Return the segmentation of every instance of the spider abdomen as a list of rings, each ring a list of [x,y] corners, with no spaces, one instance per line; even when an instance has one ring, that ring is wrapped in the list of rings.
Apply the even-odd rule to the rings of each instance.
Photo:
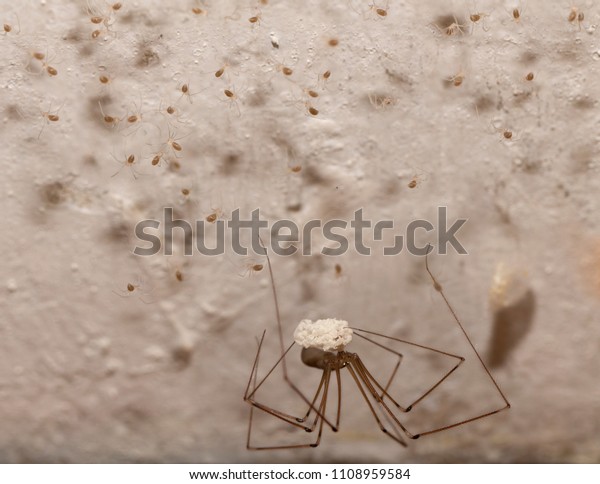
[[[337,353],[333,352],[324,351],[320,349],[310,347],[308,348],[303,348],[301,352],[301,359],[304,364],[310,367],[325,370],[323,369],[336,370],[341,369],[345,367],[347,363],[348,357],[350,354],[342,351]]]

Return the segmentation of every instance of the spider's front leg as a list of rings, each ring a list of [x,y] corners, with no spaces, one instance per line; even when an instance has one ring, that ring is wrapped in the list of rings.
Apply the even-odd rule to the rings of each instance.
[[[295,344],[292,343],[265,376],[257,383],[258,366],[260,354],[266,331],[265,330],[260,340],[252,369],[244,395],[243,400],[251,405],[247,437],[247,448],[254,450],[266,450],[314,447],[318,446],[321,439],[324,423],[328,424],[332,429],[337,430],[325,417],[326,407],[331,373],[331,369],[324,369],[319,384],[312,401],[308,401],[302,394],[303,399],[310,406],[304,417],[298,417],[264,404],[255,399],[256,393],[259,389],[278,367]],[[316,440],[310,443],[270,446],[251,446],[251,438],[254,410],[256,408],[292,426],[307,432],[313,432],[318,425],[319,429]],[[311,411],[315,412],[316,418],[310,427],[302,424],[308,417]],[[338,403],[338,423],[339,421],[339,401]],[[293,386],[294,390],[300,391]]]
[[[378,426],[382,432],[404,447],[408,445],[401,435],[400,431],[408,435],[410,435],[406,429],[393,414],[387,406],[383,399],[370,381],[365,372],[365,367],[357,354],[351,354],[349,362],[346,367],[351,375],[360,393],[367,404]],[[395,435],[384,425],[374,406],[369,397],[373,399],[375,404],[386,411],[387,414],[398,427],[393,429],[395,431]]]

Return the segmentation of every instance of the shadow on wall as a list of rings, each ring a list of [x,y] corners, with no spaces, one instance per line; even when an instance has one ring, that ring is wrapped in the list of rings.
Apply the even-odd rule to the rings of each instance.
[[[505,365],[510,355],[524,339],[531,329],[534,318],[536,306],[536,300],[534,292],[529,288],[523,296],[512,304],[501,308],[495,311],[494,315],[493,328],[487,352],[487,359],[488,365],[492,368],[497,368]]]

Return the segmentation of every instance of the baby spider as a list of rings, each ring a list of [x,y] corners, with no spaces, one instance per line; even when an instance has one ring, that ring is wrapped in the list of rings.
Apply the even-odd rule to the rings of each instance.
[[[367,15],[371,15],[374,19],[384,19],[387,17],[389,8],[389,1],[386,1],[385,7],[379,6],[374,2],[368,5]]]
[[[275,66],[275,71],[280,73],[287,77],[291,76],[293,73],[293,69],[285,64],[280,62],[273,58],[272,57],[271,61]]]
[[[108,86],[112,84],[113,83],[115,78],[109,75],[105,74],[102,74],[97,77],[102,86]]]
[[[173,104],[170,104],[165,107],[164,108],[162,99],[159,104],[158,113],[165,117],[169,124],[173,120],[180,124],[185,124],[185,119],[182,119],[183,115],[180,109]]]
[[[43,61],[45,58],[45,54],[40,52],[32,52],[31,55],[32,58],[37,60],[39,61]]]
[[[512,141],[516,141],[521,138],[518,138],[514,137],[514,133],[510,130],[505,128],[499,128],[499,132],[501,133],[502,137],[503,140]]]
[[[380,431],[402,446],[407,446],[407,439],[413,440],[461,426],[494,415],[510,408],[510,404],[478,352],[461,322],[429,268],[426,255],[425,268],[435,289],[440,295],[451,316],[454,326],[464,337],[480,366],[493,386],[502,404],[493,410],[480,412],[469,418],[462,417],[441,426],[416,432],[410,430],[403,421],[407,413],[412,411],[459,369],[465,361],[464,357],[428,346],[374,332],[369,330],[350,327],[346,321],[336,319],[302,320],[295,330],[293,342],[285,347],[277,293],[270,260],[265,249],[270,277],[281,356],[263,378],[258,378],[259,357],[265,340],[266,330],[262,334],[243,398],[251,407],[246,442],[248,450],[268,450],[317,447],[320,443],[324,425],[336,432],[340,427],[342,392],[342,370],[346,370]],[[419,351],[446,361],[444,373],[437,377],[434,384],[425,388],[417,398],[412,397],[407,405],[400,404],[392,386],[404,357],[394,346],[402,346],[409,350]],[[296,431],[303,436],[317,430],[317,435],[313,443],[303,439],[287,445],[256,445],[252,444],[253,416],[255,410],[260,411],[287,424],[290,431]],[[258,393],[261,387],[267,388],[268,382],[279,367],[283,377],[283,383],[305,408],[306,412],[293,414],[265,404],[258,400]],[[296,349],[303,364],[322,373],[315,393],[307,397],[293,380],[287,368],[291,349]],[[382,371],[377,365],[369,369],[361,356],[346,349],[355,337],[364,344],[396,358],[396,363],[390,375],[382,375]],[[327,405],[330,387],[335,386],[334,396],[336,403],[335,420],[328,417]]]
[[[489,17],[489,14],[481,12],[476,12],[469,15],[469,19],[472,23],[471,34],[472,35],[476,26],[476,25],[480,24],[482,28],[483,31],[488,32],[489,30],[485,23],[485,17]]]
[[[174,274],[177,281],[182,282],[184,281],[184,277],[183,273],[180,269],[176,269]]]
[[[168,133],[168,139],[164,142],[163,146],[170,149],[175,157],[177,157],[177,154],[183,151],[183,148],[179,142],[182,139],[190,135],[192,133],[176,138],[174,133],[169,128]]]
[[[113,128],[117,127],[121,119],[110,115],[107,115],[103,110],[102,104],[98,100],[98,104],[100,108],[100,113],[101,111],[103,121],[107,127]]]
[[[398,104],[400,100],[387,95],[380,95],[369,93],[368,96],[370,103],[375,109],[379,111],[383,111],[389,108]]]
[[[311,102],[311,98],[302,97],[304,98],[290,100],[289,104],[300,110],[304,112],[306,116],[316,117],[319,113],[319,111]]]
[[[125,116],[124,119],[126,122],[125,130],[132,128],[126,135],[127,136],[137,132],[143,122],[143,115],[142,111],[143,101],[140,95],[140,100],[139,105],[133,102],[133,110],[128,112]]]
[[[102,29],[96,29],[92,31],[90,35],[92,39],[96,40],[96,39],[100,38],[103,34],[111,34],[115,35],[115,33],[111,31],[108,27],[106,27]]]
[[[118,160],[112,152],[111,155],[116,163],[120,166],[119,170],[110,177],[114,177],[119,174],[124,167],[128,167],[134,179],[137,179],[138,174],[135,169],[136,159],[135,155],[131,154],[127,155],[123,160]]]
[[[449,37],[453,36],[464,35],[464,25],[460,24],[455,16],[453,15],[448,17],[444,16],[439,18],[436,21],[446,26],[439,27],[438,23],[433,22],[429,25],[433,25],[440,33]]]
[[[262,265],[264,264],[255,263],[251,263],[253,264],[248,265],[247,270],[249,274],[262,271],[264,266]]]
[[[238,94],[233,86],[223,90],[223,95],[224,93],[225,98],[224,102],[227,102],[229,109],[235,108],[237,113],[238,117],[241,116],[241,111],[239,105],[239,98]]]
[[[533,72],[529,72],[524,76],[524,80],[530,82],[534,80],[534,74]]]
[[[463,83],[465,79],[465,74],[461,69],[458,73],[454,75],[449,78],[445,79],[446,82],[450,83],[455,87],[460,87]]]
[[[408,188],[412,189],[416,188],[420,185],[422,181],[424,181],[429,173],[424,170],[418,168],[418,170],[422,173],[418,173],[414,174],[408,184],[407,183]]]
[[[508,12],[512,19],[516,24],[520,24],[522,22],[523,16],[525,9],[521,4],[519,1],[519,4],[508,11]]]
[[[208,197],[209,201],[205,202],[203,206],[204,207],[202,211],[206,214],[208,210],[206,207],[210,206],[210,213],[204,216],[204,220],[209,223],[213,224],[218,221],[224,220],[226,215],[222,194],[219,192],[217,197],[212,191]]]
[[[205,16],[209,13],[208,12],[200,2],[201,1],[196,0],[196,6],[191,8],[192,13],[197,16]]]
[[[91,15],[90,20],[93,24],[106,24],[107,20],[108,19],[102,16],[92,16]]]
[[[144,283],[140,277],[136,277],[136,279],[132,282],[127,282],[124,289],[113,290],[112,292],[117,295],[123,298],[128,298],[136,296],[143,302],[146,304],[151,304],[152,302],[145,299],[144,296],[149,296],[153,290],[147,290]]]
[[[229,58],[225,58],[220,65],[216,71],[212,72],[215,78],[220,79],[226,80],[228,82],[232,81],[229,74],[236,76],[239,74],[238,70],[239,64],[230,60]]]
[[[98,80],[100,84],[101,88],[101,93],[105,95],[109,95],[112,91],[112,87],[116,78],[108,73],[102,73],[98,75]]]
[[[250,278],[253,274],[261,272],[264,268],[264,264],[256,260],[249,258],[243,262],[243,269],[237,274],[241,277],[245,277],[250,276]]]
[[[182,203],[187,203],[190,201],[192,193],[193,193],[193,189],[190,188],[186,186],[181,188],[180,193],[182,196]]]
[[[189,83],[185,83],[180,85],[177,89],[181,92],[181,96],[180,97],[177,101],[178,103],[183,97],[187,97],[188,100],[191,105],[193,102],[192,97],[200,93],[202,91],[199,91],[192,93],[190,89]]]
[[[317,82],[319,86],[320,84],[321,89],[325,89],[326,85],[329,80],[331,76],[331,70],[327,70],[322,73],[318,75]]]
[[[313,106],[313,105],[308,102],[304,102],[303,104],[307,114],[313,117],[317,116],[319,114],[319,110]]]
[[[499,142],[506,142],[506,143],[518,141],[520,140],[520,137],[516,135],[514,131],[508,128],[499,126],[491,121],[490,125],[494,133],[501,135],[500,136]]]
[[[567,18],[568,22],[574,25],[576,21],[577,22],[579,30],[581,30],[581,27],[583,22],[585,18],[585,16],[583,12],[579,11],[579,8],[575,6],[571,6],[571,9]]]
[[[464,30],[463,29],[464,25],[458,23],[458,20],[454,16],[454,21],[444,29],[445,34],[448,36],[454,36],[460,34],[460,35],[464,34]]]
[[[508,128],[503,127],[499,127],[491,123],[492,128],[496,133],[500,135],[499,142],[506,142],[506,143],[519,141],[521,138],[512,130]]]
[[[257,26],[260,26],[262,18],[262,13],[258,7],[256,7],[251,17],[248,18],[248,22],[250,23],[253,28]]]
[[[319,93],[313,88],[303,88],[302,91],[308,101],[309,98],[313,98],[314,99],[319,97]]]
[[[58,73],[57,69],[52,66],[51,66],[45,62],[43,62],[43,67],[47,73],[50,77],[53,77],[58,75]]]
[[[186,273],[184,273],[183,265],[182,263],[172,264],[168,257],[166,258],[167,272],[169,276],[174,278],[178,283],[183,283],[186,279]]]
[[[3,35],[8,35],[8,34],[13,32],[14,29],[12,25],[8,23],[4,23],[3,26]],[[18,30],[14,33],[19,34],[21,31],[20,20],[18,16],[19,15],[14,14],[17,20],[17,28]]]
[[[140,286],[133,283],[127,283],[126,287],[126,291],[123,291],[123,294],[119,294],[119,295],[126,296],[133,293],[133,292]],[[116,294],[116,291],[112,291],[115,292]]]
[[[195,209],[199,207],[203,195],[202,190],[198,187],[198,183],[197,179],[192,177],[185,180],[183,184],[178,185],[178,190],[177,194],[178,198],[178,204],[182,206],[194,207]],[[175,170],[174,164],[179,164],[179,161],[175,158],[169,158],[169,169]]]
[[[164,152],[162,151],[157,151],[159,152],[155,152],[153,157],[151,161],[151,165],[154,166],[162,166],[162,161],[164,160],[167,165],[169,162]]]
[[[409,187],[407,188],[413,189],[417,187],[420,182],[419,176],[417,175],[415,175],[410,181],[407,186]]]
[[[140,104],[140,108],[137,108],[137,106],[133,106],[135,107],[133,108],[138,110],[134,110],[131,114],[127,113],[126,119],[127,123],[132,124],[140,123],[142,120],[141,106]]]
[[[205,217],[206,221],[212,224],[216,222],[218,220],[223,218],[224,216],[224,212],[219,208],[215,209],[213,208],[211,213]]]
[[[56,123],[60,120],[59,113],[62,108],[62,105],[54,112],[51,111],[51,104],[48,111],[40,111],[41,115],[43,119],[43,123],[37,138],[39,140],[44,129],[46,125],[52,123]]]
[[[291,145],[285,144],[282,147],[282,152],[281,156],[283,160],[285,165],[285,169],[282,175],[285,177],[290,175],[290,173],[295,174],[299,174],[302,170],[302,162],[300,161],[295,149]]]
[[[339,279],[340,278],[341,278],[343,274],[343,270],[341,265],[338,263],[336,263],[334,267],[335,277]]]
[[[490,121],[489,125],[491,129],[489,132],[491,134],[499,134],[500,136],[499,142],[512,142],[520,140],[520,137],[516,136],[512,129],[500,126],[495,121]],[[476,103],[475,108],[478,119],[481,121]]]
[[[214,76],[217,78],[221,78],[225,72],[225,71],[228,66],[228,64],[225,64],[225,65],[221,67],[216,71],[215,70]]]

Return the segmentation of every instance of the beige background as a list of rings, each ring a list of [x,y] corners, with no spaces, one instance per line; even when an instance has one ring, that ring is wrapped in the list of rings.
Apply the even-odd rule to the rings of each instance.
[[[569,23],[569,2],[389,2],[386,19],[370,9],[368,0],[344,2],[270,0],[267,5],[233,1],[187,2],[127,1],[114,13],[106,3],[48,1],[2,2],[2,22],[13,28],[0,39],[3,247],[5,256],[0,267],[0,462],[412,462],[498,461],[503,462],[597,462],[600,458],[599,316],[600,290],[600,229],[598,215],[600,118],[598,113],[600,46],[596,30],[600,9],[590,1],[576,3],[585,21]],[[300,224],[314,218],[348,220],[359,207],[373,220],[392,219],[400,229],[416,217],[433,221],[439,205],[448,206],[450,219],[469,218],[459,237],[470,255],[433,256],[430,263],[452,303],[512,403],[511,411],[417,441],[405,450],[380,433],[346,373],[340,433],[325,432],[320,448],[294,451],[252,452],[245,449],[249,408],[242,400],[260,333],[268,329],[260,374],[279,357],[273,307],[267,271],[243,277],[250,260],[238,256],[140,259],[132,255],[134,224],[145,218],[159,218],[163,207],[174,206],[178,215],[193,220],[239,208],[246,212],[258,207],[271,222],[286,216]],[[272,258],[286,341],[301,318],[339,317],[361,327],[466,355],[466,367],[405,420],[412,430],[431,428],[499,405],[498,398],[427,279],[422,259],[405,254],[391,259],[375,256]],[[434,359],[417,355],[400,368],[396,384],[402,401],[442,369]],[[256,419],[254,437],[267,445],[298,438],[269,419]],[[302,411],[275,374],[276,385],[262,396],[289,411]],[[183,147],[176,160],[153,167],[150,161],[170,135]],[[104,124],[98,101],[108,116],[141,116],[141,123]],[[371,368],[381,371],[389,361],[381,352],[364,350]],[[294,376],[309,387],[318,373],[294,363]],[[133,153],[135,172],[116,163]],[[464,31],[445,34],[454,15]],[[490,14],[474,26],[468,17],[475,12]],[[89,16],[105,16],[106,24],[92,24]],[[188,84],[192,97],[181,96],[181,85]],[[163,112],[169,104],[177,108],[174,117]],[[511,9],[519,7],[519,23],[513,20]],[[128,282],[139,286],[125,298]],[[102,74],[112,79],[107,86],[98,81]],[[50,65],[59,73],[51,77],[44,69]],[[225,88],[236,94],[233,102],[224,95]],[[221,79],[213,74],[227,63]],[[308,103],[320,112],[311,117]],[[328,69],[329,82],[318,79]]]

